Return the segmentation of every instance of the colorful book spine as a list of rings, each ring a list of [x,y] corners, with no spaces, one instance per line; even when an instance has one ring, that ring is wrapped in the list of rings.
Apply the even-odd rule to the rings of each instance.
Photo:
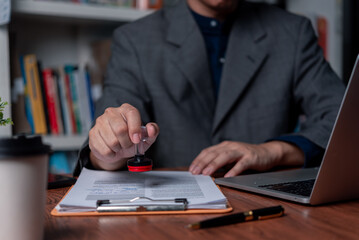
[[[67,88],[65,72],[63,67],[59,67],[57,72],[56,70],[57,76],[57,81],[59,96],[62,115],[63,124],[64,128],[64,133],[68,135],[72,134],[76,131],[73,130],[72,118],[72,114],[71,116],[72,109],[71,96]]]
[[[24,62],[24,58],[22,55],[20,58],[20,66],[22,74],[22,78],[24,83],[24,92],[25,108],[25,112],[27,120],[30,126],[32,134],[33,133],[35,133],[34,121],[33,120],[31,103],[30,99],[29,90],[27,86],[27,82],[25,70]]]
[[[88,94],[88,102],[90,110],[90,114],[91,124],[94,120],[94,117],[95,111],[93,98],[92,91],[92,87],[90,75],[88,69],[86,69],[84,73],[85,75],[86,82],[86,86]]]
[[[60,107],[60,103],[59,99],[58,88],[54,73],[52,69],[48,68],[42,71],[44,85],[47,104],[47,116],[48,114],[51,129],[51,133],[55,135],[62,134],[64,133],[63,126],[62,115]]]
[[[47,130],[47,134],[51,134],[51,129],[50,124],[49,117],[47,113],[48,106],[46,96],[43,79],[42,71],[42,67],[39,61],[38,62],[37,64],[38,68],[39,76],[40,80],[41,92],[43,107],[45,115],[46,126]]]
[[[72,114],[73,112],[72,118],[74,129],[76,129],[76,133],[82,133],[81,124],[80,112],[78,95],[76,87],[76,76],[78,69],[76,66],[70,65],[66,65],[64,69],[65,69],[65,73],[67,81],[68,89],[71,97],[72,107]]]
[[[154,9],[158,9],[162,7],[163,5],[163,0],[135,0],[135,4],[136,8],[141,9],[139,10]]]
[[[65,68],[64,67],[65,73],[64,78],[65,82],[66,94],[66,98],[68,106],[70,117],[72,132],[74,134],[78,133],[77,132],[77,128],[75,116],[74,111],[74,107],[73,103],[71,87],[70,80],[70,75],[67,73]]]
[[[44,109],[43,104],[42,96],[40,79],[37,62],[36,56],[34,54],[24,55],[23,60],[24,76],[27,92],[30,99],[31,110],[33,123],[33,132],[36,134],[47,134],[47,128]]]
[[[61,103],[58,86],[57,81],[57,75],[54,74],[54,71],[52,71],[52,75],[54,82],[53,88],[54,93],[55,109],[56,115],[56,119],[58,126],[59,130],[59,134],[63,134],[64,132],[64,127],[62,114]]]
[[[54,86],[54,81],[52,75],[52,70],[50,69],[44,69],[42,72],[46,99],[47,101],[47,107],[48,105],[47,112],[48,116],[51,130],[51,133],[57,135],[59,134],[59,127],[57,121],[56,111],[55,108]]]
[[[323,49],[323,53],[326,59],[328,59],[328,26],[327,19],[324,17],[318,17],[317,20],[318,39],[318,43],[321,48]]]
[[[58,81],[57,77],[58,77],[52,69],[53,86],[54,96],[55,109],[56,115],[56,120],[59,130],[59,134],[64,134],[64,126],[62,113],[61,102],[57,81]]]
[[[86,134],[90,130],[92,121],[91,114],[91,109],[89,101],[90,95],[88,91],[86,73],[84,69],[80,68],[78,70],[74,71],[73,75],[75,80],[76,90],[78,98],[79,110],[81,125],[81,129],[83,131],[79,133],[83,134]]]

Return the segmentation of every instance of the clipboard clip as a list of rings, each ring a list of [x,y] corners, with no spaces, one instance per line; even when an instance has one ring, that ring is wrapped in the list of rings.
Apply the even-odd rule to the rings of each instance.
[[[130,200],[97,200],[96,205],[96,212],[136,212],[157,211],[183,211],[187,209],[188,203],[187,198],[163,199],[153,199],[146,197],[137,197]],[[150,203],[143,204],[144,202],[143,200],[149,201]],[[132,204],[138,201],[142,202],[138,204]]]

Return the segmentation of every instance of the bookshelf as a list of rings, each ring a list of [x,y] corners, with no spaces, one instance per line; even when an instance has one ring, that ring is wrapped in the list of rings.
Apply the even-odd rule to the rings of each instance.
[[[341,77],[343,76],[343,13],[343,1],[335,0],[303,0],[299,1],[293,0],[286,0],[286,9],[294,13],[304,15],[310,19],[317,33],[318,33],[318,18],[324,19],[326,21],[326,25],[322,34],[324,35],[326,43],[326,57],[331,66],[336,73]]]
[[[127,22],[135,20],[144,16],[153,11],[149,10],[139,10],[126,7],[116,7],[104,6],[81,4],[62,2],[39,1],[29,0],[14,0],[12,7],[12,15],[20,15],[41,16],[47,18],[80,19],[93,21],[94,20],[114,22]]]
[[[1,84],[0,91],[0,95],[3,101],[11,102],[10,95],[10,70],[8,52],[9,47],[9,43],[7,33],[7,26],[5,25],[1,26],[0,24],[0,52],[6,54],[0,54],[0,86]],[[11,136],[11,126],[1,126],[0,129],[0,137],[9,136]],[[8,105],[4,110],[4,114],[5,118],[10,117],[11,117],[10,108]]]
[[[114,7],[94,5],[79,4],[66,2],[60,2],[25,0],[13,0],[11,3],[11,21],[9,25],[4,25],[0,26],[0,66],[0,95],[4,101],[11,102],[11,78],[13,78],[10,73],[13,61],[11,60],[10,49],[13,48],[20,54],[34,53],[41,61],[44,67],[49,67],[61,65],[68,63],[85,64],[91,56],[91,42],[97,40],[105,38],[111,38],[113,30],[118,26],[124,23],[132,21],[150,14],[153,10],[139,10],[126,7]],[[44,142],[51,145],[53,150],[58,151],[63,151],[78,150],[85,140],[87,136],[68,135],[50,136],[43,137]],[[12,136],[12,131],[11,126],[0,127],[0,137]],[[7,107],[4,113],[6,117],[11,117],[10,107]],[[10,40],[15,34],[15,41]]]
[[[347,60],[342,53],[345,51],[343,43],[344,39],[342,35],[346,34],[344,28],[349,24],[344,21],[345,14],[344,7],[345,4],[353,8],[355,0],[300,0],[302,1],[294,0],[246,0],[253,2],[263,2],[276,5],[288,11],[296,14],[303,15],[310,19],[317,34],[318,34],[319,21],[325,21],[325,27],[321,29],[322,39],[325,43],[326,58],[335,72],[345,80],[348,79],[343,72],[345,67],[342,63]],[[350,73],[353,65],[350,64],[349,71]],[[349,32],[354,32],[356,31],[349,30]],[[352,57],[355,61],[356,56]],[[352,12],[355,13],[355,7]]]

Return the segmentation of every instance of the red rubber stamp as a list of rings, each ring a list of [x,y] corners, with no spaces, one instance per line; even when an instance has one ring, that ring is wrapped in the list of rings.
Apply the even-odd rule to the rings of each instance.
[[[148,135],[146,127],[142,126],[141,129],[142,129],[141,138],[140,142],[137,144],[135,144],[135,156],[127,161],[128,170],[131,172],[140,172],[151,171],[152,169],[152,160],[146,157],[145,156],[145,146],[144,146],[148,137]]]

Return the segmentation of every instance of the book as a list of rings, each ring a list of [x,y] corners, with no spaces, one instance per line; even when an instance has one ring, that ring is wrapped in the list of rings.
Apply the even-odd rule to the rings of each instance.
[[[58,125],[59,130],[59,134],[64,134],[64,127],[62,110],[60,94],[58,80],[58,76],[55,71],[52,70],[52,75],[54,82],[53,88],[54,94],[55,109],[56,115],[56,121]]]
[[[94,121],[95,111],[94,100],[92,92],[92,86],[90,76],[88,69],[86,69],[85,72],[86,86],[87,90],[88,102],[90,113],[90,122],[92,123]]]
[[[163,0],[136,0],[135,3],[135,7],[142,10],[151,9],[158,9],[162,7],[163,5]]]
[[[91,86],[87,86],[91,83],[88,83],[88,77],[86,71],[82,68],[78,68],[73,71],[73,79],[78,102],[79,114],[80,123],[81,127],[81,132],[78,133],[84,133],[82,134],[88,133],[89,129],[90,131],[92,120],[92,112],[90,99],[92,99],[91,90]]]
[[[32,129],[29,123],[28,119],[26,115],[25,97],[25,88],[21,64],[21,59],[18,53],[18,48],[10,48],[10,56],[11,76],[12,80],[11,95],[11,113],[13,121],[15,124],[11,127],[13,127],[13,135],[22,134],[32,134]],[[16,39],[14,35],[10,34],[9,39],[10,42],[16,42]]]
[[[163,0],[147,0],[148,4],[149,5],[147,5],[149,9],[158,9],[162,8],[163,4]]]
[[[323,49],[324,58],[325,57],[327,61],[329,59],[328,52],[328,23],[326,18],[321,16],[318,16],[317,19],[317,26],[318,38],[318,42],[319,46]]]
[[[75,109],[76,109],[76,113],[78,113],[78,108],[76,92],[75,91],[73,81],[71,81],[71,75],[73,70],[73,66],[68,65],[64,67],[64,78],[66,93],[66,98],[69,111],[71,125],[72,133],[75,134],[79,132],[80,132],[78,128],[79,121],[76,119]],[[79,116],[77,116],[77,119],[79,118]],[[73,98],[76,97],[76,99]]]
[[[73,121],[75,121],[75,127],[76,131],[75,133],[81,134],[82,132],[82,128],[80,111],[79,96],[78,94],[79,90],[77,84],[77,82],[79,78],[78,73],[79,75],[78,68],[78,67],[74,65],[65,65],[64,70],[65,68],[65,74],[68,80],[69,91],[71,96],[72,108],[73,117]]]
[[[41,90],[42,99],[43,107],[45,115],[46,126],[47,130],[47,134],[49,134],[51,133],[51,129],[50,124],[49,117],[47,113],[48,105],[47,101],[46,96],[43,79],[42,70],[42,66],[40,62],[38,60],[37,62],[39,75]]]
[[[61,108],[62,118],[64,130],[64,134],[70,135],[74,133],[71,112],[71,106],[72,106],[70,93],[68,93],[68,89],[67,89],[65,72],[63,67],[60,67],[54,71],[54,75],[56,75],[56,80],[58,87],[58,92],[60,101],[59,104]]]
[[[63,126],[60,108],[59,104],[60,104],[57,85],[53,71],[51,68],[47,68],[42,71],[44,87],[47,104],[47,113],[49,120],[51,132],[53,135],[63,134]]]
[[[186,210],[196,210],[200,209],[207,210],[219,210],[222,212],[227,212],[233,210],[228,206],[226,198],[215,184],[213,180],[210,176],[198,175],[193,175],[189,172],[181,171],[152,171],[139,174],[135,174],[125,171],[110,171],[90,170],[84,167],[75,185],[61,201],[56,207],[57,213],[72,213],[93,212],[97,212],[97,201],[102,200],[107,200],[116,202],[114,205],[123,207],[140,205],[142,207],[150,206],[155,204],[164,207],[173,203],[173,199],[187,199],[187,205],[182,213],[186,213]]]
[[[12,99],[11,109],[12,113],[12,117],[14,121],[16,124],[13,125],[13,130],[15,135],[18,134],[23,134],[30,133],[33,131],[32,130],[27,119],[25,111],[25,105],[24,86],[24,82],[22,77],[17,77],[12,81],[13,85],[11,93]]]
[[[45,116],[42,94],[41,87],[40,78],[38,68],[36,55],[32,54],[24,55],[20,59],[24,82],[26,99],[25,98],[26,110],[26,114],[29,122],[32,129],[32,133],[39,134],[47,134],[47,126]]]
[[[57,135],[59,132],[58,125],[56,119],[57,119],[55,110],[54,95],[53,82],[52,73],[51,69],[43,69],[42,72],[43,89],[44,89],[43,93],[45,97],[47,104],[47,110],[45,115],[47,115],[49,123],[50,133]]]
[[[28,90],[26,82],[27,82],[26,77],[25,69],[24,64],[24,60],[22,55],[19,59],[20,59],[20,68],[22,73],[22,77],[24,88],[24,98],[25,114],[29,125],[32,133],[34,132],[34,125],[32,113],[32,109],[30,99],[29,90]]]

